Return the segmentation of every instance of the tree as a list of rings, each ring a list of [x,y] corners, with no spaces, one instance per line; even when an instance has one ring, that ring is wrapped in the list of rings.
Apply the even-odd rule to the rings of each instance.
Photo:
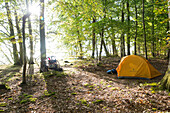
[[[146,0],[142,0],[142,10],[143,8],[142,13],[143,27],[143,33],[144,41],[145,55],[146,60],[147,58],[147,48],[146,41],[146,37],[145,24],[145,18],[144,20],[145,15],[144,17],[145,12],[143,11],[145,11],[144,6],[145,2],[144,1]]]
[[[154,28],[154,0],[152,0],[152,56],[155,57],[155,41]]]
[[[96,39],[95,36],[95,28],[93,26],[92,37],[92,58],[94,58],[95,50]],[[95,17],[93,17],[93,23],[97,22],[96,21]]]
[[[121,46],[121,51],[120,49],[121,53],[121,57],[124,57],[125,55],[125,42],[124,33],[124,29],[122,29],[121,38],[120,36]],[[124,2],[123,0],[122,7],[122,16],[121,14],[122,18],[121,20],[122,22],[122,26],[124,23]]]
[[[15,6],[14,9],[15,13],[14,11],[15,17],[15,19],[17,31],[17,33],[19,40],[19,45],[20,53],[19,51],[20,57],[20,63],[22,66],[23,62],[23,51],[22,42],[22,38],[21,29],[20,29],[18,17],[17,12]]]
[[[134,44],[134,54],[137,55],[137,50],[136,45],[137,39],[138,27],[138,23],[137,18],[138,20],[137,11],[137,0],[135,0],[135,14],[136,18],[135,22],[136,24],[135,29],[136,27],[135,31],[135,35]]]
[[[29,63],[32,64],[34,64],[33,57],[33,39],[32,32],[31,19],[29,15],[28,20],[28,27],[29,31],[30,45],[30,59]],[[26,0],[27,9],[27,13],[29,13],[29,5],[28,0]]]
[[[165,75],[162,79],[160,83],[161,88],[166,89],[170,91],[170,53],[169,51],[168,53],[168,57],[169,55],[168,61],[169,59],[168,68]],[[168,13],[169,23],[169,27],[170,25],[170,0],[168,0]],[[170,43],[170,42],[168,39],[168,48],[170,52]],[[169,28],[168,35],[169,37],[170,35],[170,30]]]
[[[45,62],[46,58],[46,50],[45,35],[45,29],[44,14],[44,7],[45,3],[44,5],[44,0],[40,0],[40,47],[41,57],[40,68],[40,72],[46,72],[47,71],[46,66],[46,60]]]
[[[18,53],[17,49],[16,40],[15,38],[13,25],[12,21],[11,14],[8,3],[8,0],[5,0],[5,7],[7,11],[7,13],[8,21],[10,29],[10,40],[12,44],[13,50],[14,61],[14,65],[19,65],[20,64],[19,61]]]
[[[127,28],[127,55],[130,55],[130,17],[129,4],[129,0],[127,0],[127,19],[128,23]]]
[[[30,15],[30,13],[29,13],[25,15],[24,15],[22,19],[23,21],[22,29],[23,41],[23,79],[22,84],[26,84],[26,66],[27,62],[26,57],[26,51],[25,38],[25,26],[26,20]]]

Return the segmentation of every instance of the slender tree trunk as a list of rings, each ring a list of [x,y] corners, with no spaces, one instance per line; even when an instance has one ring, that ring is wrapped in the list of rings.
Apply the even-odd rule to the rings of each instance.
[[[127,34],[127,55],[130,55],[130,17],[129,4],[129,0],[127,0],[127,11],[128,15],[127,13],[128,26],[127,31],[128,29]]]
[[[96,56],[98,60],[99,57],[98,50],[98,46],[97,37],[95,43],[96,41]]]
[[[31,14],[27,14],[25,15],[24,15],[22,19],[23,19],[22,31],[23,39],[23,79],[22,84],[26,84],[26,63],[27,65],[26,56],[26,51],[25,38],[25,29],[26,17],[27,19],[30,15]]]
[[[28,27],[29,31],[30,45],[30,59],[29,63],[32,64],[34,64],[33,59],[33,39],[32,32],[31,19],[32,18],[28,17]],[[27,8],[27,13],[29,13],[29,5],[28,0],[26,0]]]
[[[117,53],[115,41],[115,35],[113,35],[112,39],[111,37],[112,45],[112,49],[113,55],[117,55]]]
[[[46,72],[47,71],[46,66],[46,60],[45,62],[46,58],[46,50],[45,35],[45,29],[44,14],[44,0],[40,0],[40,45],[41,57],[41,61],[40,72]]]
[[[101,32],[102,41],[101,39],[102,43],[102,44],[104,47],[105,52],[107,57],[111,56],[110,55],[107,48],[105,43],[104,40],[104,30],[102,28],[102,34]]]
[[[103,42],[102,39],[103,41],[102,37],[103,39],[102,34],[100,34],[101,39],[100,46],[99,59],[99,61],[101,61],[101,57],[102,51]]]
[[[143,10],[142,14],[143,22],[143,32],[144,42],[145,54],[145,58],[148,59],[147,56],[147,49],[146,42],[146,38],[145,25],[144,14],[145,14],[144,10],[145,12],[144,8],[144,4],[145,4],[144,0],[142,0],[142,4]]]
[[[122,28],[122,33],[120,39],[121,37],[120,41],[121,39],[121,57],[124,57],[125,55],[125,43],[124,34],[124,30]],[[122,22],[122,26],[124,23],[124,1],[122,4],[122,21],[121,19]]]
[[[137,50],[136,46],[137,36],[138,30],[137,32],[138,28],[137,30],[138,26],[137,17],[138,19],[137,12],[137,5],[136,7],[137,3],[137,0],[135,0],[135,10],[136,22],[135,20],[136,24],[136,29],[135,33],[134,46],[134,54],[137,55]]]
[[[79,30],[77,31],[78,35],[78,39],[79,51],[79,58],[82,59],[83,59],[83,53],[82,42],[80,38],[80,34]]]
[[[95,34],[95,28],[93,26],[93,30],[92,33],[93,31],[92,36],[92,58],[94,58],[95,50],[95,43],[96,45],[95,39],[96,41]],[[96,21],[94,16],[93,19],[93,23],[97,22]]]
[[[17,48],[16,41],[14,33],[14,30],[12,21],[10,9],[9,10],[8,0],[5,0],[5,7],[7,11],[7,15],[10,29],[10,39],[11,37],[10,41],[12,42],[13,51],[14,61],[14,65],[19,65],[20,64],[19,61]]]
[[[154,29],[154,0],[152,0],[152,56],[155,57],[155,43],[153,42],[155,42]]]
[[[20,63],[22,66],[23,62],[23,52],[22,41],[21,30],[19,26],[19,23],[17,13],[15,8],[15,19],[17,31],[18,36],[19,40],[19,45],[20,53],[19,51],[20,57]]]

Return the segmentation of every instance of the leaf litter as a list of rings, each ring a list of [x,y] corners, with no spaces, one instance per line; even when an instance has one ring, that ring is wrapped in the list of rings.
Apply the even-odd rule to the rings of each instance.
[[[65,112],[73,112],[77,113],[88,112],[97,112],[101,113],[106,112],[134,112],[138,113],[143,112],[170,112],[170,99],[169,92],[155,89],[155,87],[160,80],[163,76],[150,80],[128,79],[117,79],[116,75],[112,75],[106,74],[106,71],[117,67],[119,59],[110,59],[106,59],[98,66],[94,64],[93,65],[74,67],[64,67],[64,74],[52,72],[49,73],[49,76],[44,75],[44,77],[39,73],[35,74],[32,80],[28,84],[24,86],[20,86],[21,80],[21,76],[19,80],[14,79],[13,81],[9,81],[8,84],[11,89],[10,91],[3,92],[0,96],[0,111],[3,112]],[[163,73],[165,73],[166,69],[163,69],[167,66],[166,61],[162,60],[157,60],[153,59],[150,62]],[[160,68],[160,64],[164,68]],[[53,77],[51,73],[55,73]]]

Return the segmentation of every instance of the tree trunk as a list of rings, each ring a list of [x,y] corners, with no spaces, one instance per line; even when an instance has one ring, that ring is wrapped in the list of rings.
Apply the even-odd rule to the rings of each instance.
[[[136,29],[135,33],[134,46],[134,54],[137,55],[137,50],[136,46],[137,36],[138,30],[137,32],[138,28],[137,30],[138,26],[137,17],[138,19],[137,12],[137,5],[136,7],[137,3],[137,0],[135,0],[135,10],[136,22],[135,20],[136,24]]]
[[[155,42],[154,29],[154,0],[152,0],[152,56],[155,57],[155,43],[153,42]]]
[[[29,31],[30,45],[30,59],[29,63],[32,64],[34,64],[33,59],[33,40],[32,31],[31,20],[29,16],[28,19],[28,27]],[[26,0],[27,8],[27,13],[29,13],[29,5],[28,0]]]
[[[115,41],[115,37],[114,35],[111,39],[112,43],[112,49],[113,55],[117,55],[117,53]]]
[[[161,88],[166,89],[170,91],[170,47],[168,49],[168,57],[169,61],[168,68],[165,75],[161,81],[160,84]],[[170,19],[170,0],[168,0],[168,18]],[[170,41],[167,43],[170,45]],[[169,27],[170,25],[170,20],[169,21]],[[168,31],[169,31],[168,34],[170,32],[170,28]]]
[[[145,15],[144,8],[144,2],[145,4],[144,0],[142,0],[142,4],[143,10],[142,14],[143,22],[143,32],[144,42],[145,54],[145,58],[148,59],[147,56],[147,50],[146,41],[146,37],[145,26],[144,13]]]
[[[124,34],[124,30],[122,28],[122,33],[120,38],[121,44],[121,57],[124,57],[125,55],[125,43]],[[122,22],[122,26],[124,23],[124,1],[122,4],[122,21],[121,19]]]
[[[46,50],[45,35],[45,29],[44,14],[44,0],[40,0],[40,47],[41,57],[41,61],[40,66],[41,64],[40,68],[40,72],[46,72],[47,71],[46,64]]]
[[[127,0],[127,14],[128,12],[127,17],[128,24],[127,33],[127,55],[130,55],[130,17],[129,4],[129,0]]]
[[[100,35],[101,39],[100,46],[99,59],[99,61],[101,61],[101,57],[102,51],[103,42],[102,39],[103,41],[102,37],[103,38],[101,34]]]
[[[92,37],[92,58],[94,58],[95,50],[95,43],[96,45],[95,39],[96,41],[95,34],[95,28],[93,26]],[[93,19],[93,23],[97,22],[96,21],[94,16]]]
[[[26,56],[26,51],[25,38],[25,29],[26,17],[27,19],[30,15],[31,14],[27,14],[25,15],[24,15],[22,19],[23,19],[22,31],[23,39],[23,79],[22,84],[26,84],[26,63],[27,65]]]
[[[23,62],[23,52],[22,41],[21,30],[19,26],[19,23],[17,13],[15,8],[15,19],[17,31],[18,36],[19,40],[19,45],[20,53],[19,51],[20,57],[20,63],[22,66]]]
[[[102,44],[104,47],[105,52],[107,57],[111,56],[110,55],[107,48],[105,43],[104,40],[104,30],[102,28],[102,34],[101,32],[102,41],[101,39],[102,43]]]
[[[10,12],[8,4],[8,0],[5,0],[5,7],[7,11],[7,15],[10,29],[10,39],[11,37],[10,41],[12,42],[13,51],[14,61],[14,65],[20,65],[19,61],[17,48],[16,41],[14,33],[13,25],[11,16],[11,12]]]
[[[80,38],[80,34],[79,30],[77,31],[78,35],[78,39],[79,51],[79,58],[82,59],[83,59],[83,53],[82,42]]]

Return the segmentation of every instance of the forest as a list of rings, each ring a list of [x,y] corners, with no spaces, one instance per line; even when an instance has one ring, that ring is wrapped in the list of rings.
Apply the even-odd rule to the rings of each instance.
[[[118,112],[122,113],[131,112],[137,113],[148,112],[170,112],[170,0],[1,0],[0,3],[0,90],[0,112],[8,113],[30,113],[35,112],[39,113],[43,112],[56,113],[54,112],[93,113]]]

